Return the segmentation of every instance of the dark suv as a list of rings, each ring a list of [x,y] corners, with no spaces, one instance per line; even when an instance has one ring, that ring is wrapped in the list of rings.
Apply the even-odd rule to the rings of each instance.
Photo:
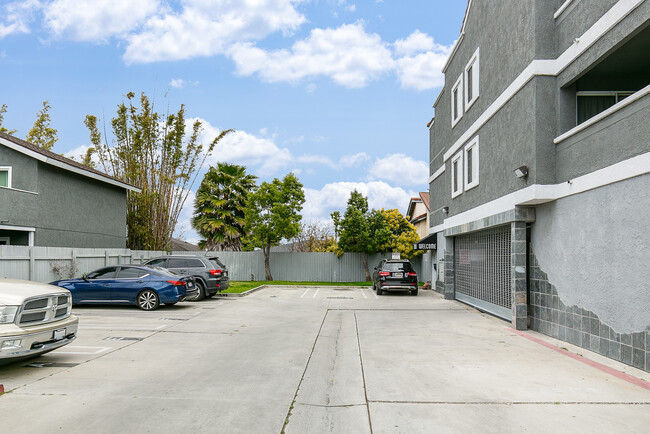
[[[377,290],[377,295],[381,295],[385,291],[409,291],[414,296],[418,294],[418,281],[417,274],[409,260],[382,260],[374,270],[373,277],[373,290]]]
[[[215,294],[228,288],[229,284],[228,270],[224,264],[219,261],[218,257],[191,255],[168,255],[150,259],[144,262],[144,265],[162,267],[183,275],[191,275],[195,277],[198,291],[196,297],[186,300],[195,301],[201,300],[205,297],[210,297]]]

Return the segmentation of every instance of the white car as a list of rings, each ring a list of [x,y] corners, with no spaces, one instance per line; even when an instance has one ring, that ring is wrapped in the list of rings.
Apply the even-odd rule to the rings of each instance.
[[[9,279],[0,279],[0,364],[8,363],[25,358],[36,356],[53,350],[72,342],[76,337],[78,326],[78,318],[71,314],[72,300],[70,292],[66,289],[47,284],[21,280]]]

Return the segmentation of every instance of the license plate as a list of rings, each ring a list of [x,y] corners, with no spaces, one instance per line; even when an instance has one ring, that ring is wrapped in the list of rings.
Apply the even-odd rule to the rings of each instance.
[[[399,278],[403,277],[403,273],[393,273],[393,277],[399,277]]]
[[[61,340],[65,338],[66,334],[66,330],[65,328],[61,328],[61,329],[54,330],[53,335],[53,340]]]
[[[194,287],[194,283],[192,282],[187,282],[187,288],[192,288]]]

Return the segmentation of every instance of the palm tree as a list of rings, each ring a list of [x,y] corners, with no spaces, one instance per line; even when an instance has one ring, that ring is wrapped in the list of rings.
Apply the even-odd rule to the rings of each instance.
[[[199,247],[205,250],[232,251],[241,251],[241,239],[245,234],[245,211],[248,194],[255,186],[257,177],[246,173],[245,166],[227,163],[218,163],[218,168],[210,167],[197,191],[195,205],[195,210],[192,223],[194,227],[203,238],[199,243]]]

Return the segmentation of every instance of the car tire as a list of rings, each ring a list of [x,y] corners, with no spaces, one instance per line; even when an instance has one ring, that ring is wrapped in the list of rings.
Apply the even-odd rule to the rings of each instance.
[[[206,291],[205,287],[202,281],[196,280],[197,294],[194,298],[190,299],[187,300],[192,301],[199,301],[203,299],[205,297]]]
[[[417,296],[418,294],[418,289],[414,289],[416,290],[411,290],[411,292],[410,292],[412,296]]]
[[[139,308],[143,310],[148,311],[154,310],[158,308],[160,304],[158,295],[152,290],[147,289],[139,293],[137,297],[137,304]]]
[[[377,295],[382,295],[383,293],[383,291],[379,288],[381,287],[377,287],[376,291]]]

